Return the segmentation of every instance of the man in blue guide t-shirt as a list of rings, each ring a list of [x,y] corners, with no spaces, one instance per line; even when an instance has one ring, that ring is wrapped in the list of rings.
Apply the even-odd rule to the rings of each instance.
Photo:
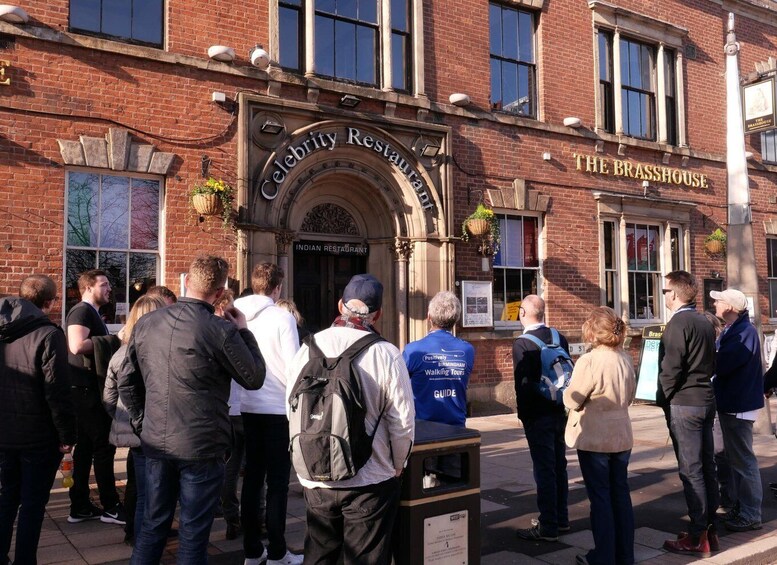
[[[466,394],[469,378],[474,362],[474,349],[471,344],[452,335],[451,331],[461,316],[461,303],[453,292],[443,291],[435,295],[429,303],[428,312],[428,320],[432,329],[427,336],[406,346],[403,355],[411,380],[414,395],[416,418],[459,426],[465,426],[467,405]]]

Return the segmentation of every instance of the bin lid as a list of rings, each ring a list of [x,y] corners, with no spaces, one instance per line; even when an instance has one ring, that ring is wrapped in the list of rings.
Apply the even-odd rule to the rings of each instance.
[[[443,441],[457,440],[475,438],[480,438],[480,432],[476,430],[468,428],[424,420],[415,419],[415,435],[414,444],[420,445]]]

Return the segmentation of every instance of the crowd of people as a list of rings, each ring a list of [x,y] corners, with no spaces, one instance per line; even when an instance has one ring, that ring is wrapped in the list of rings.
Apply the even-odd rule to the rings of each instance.
[[[134,303],[120,334],[112,336],[98,310],[110,301],[111,284],[105,271],[88,270],[77,280],[82,300],[67,313],[64,331],[49,319],[58,291],[51,277],[33,274],[22,281],[18,296],[0,299],[0,523],[0,558],[9,563],[14,523],[18,520],[13,564],[34,564],[46,505],[63,454],[72,452],[73,470],[68,523],[96,520],[124,526],[132,564],[159,564],[168,538],[177,534],[179,563],[206,563],[208,540],[216,512],[223,513],[228,540],[242,536],[246,565],[281,564],[390,563],[401,477],[413,445],[416,418],[459,427],[466,426],[468,382],[475,363],[475,347],[454,335],[462,307],[454,292],[442,291],[428,301],[428,335],[400,350],[379,336],[375,326],[383,312],[383,284],[370,274],[353,276],[338,303],[339,314],[328,329],[310,335],[292,301],[281,300],[285,273],[274,263],[260,263],[252,270],[251,287],[237,299],[226,288],[228,264],[220,257],[202,256],[194,259],[184,280],[185,295],[178,298],[166,287],[154,287]],[[637,391],[633,360],[623,347],[627,325],[610,307],[593,308],[581,330],[589,349],[572,367],[567,337],[545,324],[545,301],[535,294],[522,299],[518,313],[524,331],[512,348],[517,410],[531,454],[539,514],[517,537],[530,541],[553,542],[571,529],[568,508],[567,448],[576,450],[589,501],[595,548],[576,557],[577,564],[634,564],[634,517],[627,475],[633,439],[628,409]],[[691,274],[680,270],[667,274],[662,294],[671,314],[660,343],[657,402],[664,410],[690,517],[688,528],[663,544],[669,552],[707,557],[719,549],[718,524],[733,532],[761,529],[761,481],[752,439],[754,416],[764,404],[764,392],[777,384],[777,368],[763,376],[759,336],[749,319],[746,296],[735,288],[713,293],[715,317],[696,310],[697,283]],[[303,488],[307,525],[302,556],[289,552],[285,537],[289,477],[293,467]],[[432,489],[462,478],[461,459],[454,454],[425,460],[423,488]],[[123,502],[115,485],[114,462],[116,447],[129,448]],[[90,497],[89,477],[93,467],[100,507]],[[171,527],[178,511],[178,530]]]

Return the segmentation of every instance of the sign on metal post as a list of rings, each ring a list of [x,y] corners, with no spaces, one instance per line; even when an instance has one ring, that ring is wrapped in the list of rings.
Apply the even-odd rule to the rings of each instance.
[[[775,86],[774,77],[741,87],[742,89],[742,101],[744,124],[744,133],[748,134],[777,128],[777,120],[775,116]]]

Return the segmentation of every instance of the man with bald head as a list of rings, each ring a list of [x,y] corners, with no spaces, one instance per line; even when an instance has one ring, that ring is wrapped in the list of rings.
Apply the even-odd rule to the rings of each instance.
[[[566,421],[564,406],[546,397],[540,392],[539,385],[542,373],[541,350],[532,340],[517,338],[513,345],[513,361],[517,407],[517,414],[523,425],[532,460],[537,492],[537,503],[540,514],[538,519],[532,521],[532,527],[517,530],[518,537],[533,541],[557,541],[559,532],[569,531],[568,502],[568,481],[564,436]],[[556,332],[561,346],[568,352],[569,348],[567,340],[561,333],[544,325],[545,301],[534,294],[524,297],[519,310],[519,318],[525,334],[531,335],[548,344],[553,343]]]

